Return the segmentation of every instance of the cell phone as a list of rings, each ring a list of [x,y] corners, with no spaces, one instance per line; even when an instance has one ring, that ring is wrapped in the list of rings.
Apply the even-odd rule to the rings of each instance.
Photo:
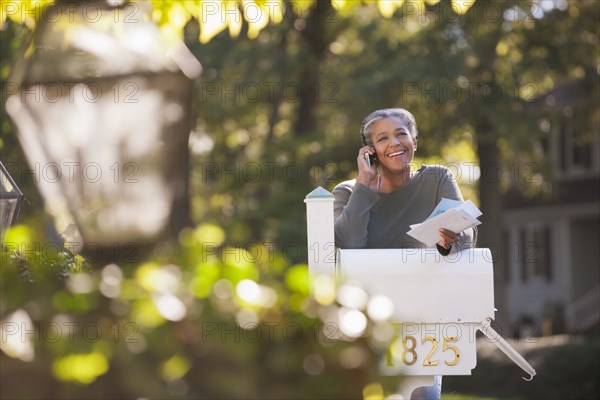
[[[377,158],[376,154],[371,155],[367,153],[365,153],[365,158],[369,167],[372,165],[377,163]]]

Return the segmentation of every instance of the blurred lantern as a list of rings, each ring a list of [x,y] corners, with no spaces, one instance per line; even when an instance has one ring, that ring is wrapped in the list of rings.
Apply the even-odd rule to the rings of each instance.
[[[21,144],[44,197],[47,210],[59,224],[74,218],[85,241],[107,246],[126,240],[151,243],[164,231],[170,220],[174,200],[184,194],[187,176],[187,149],[192,120],[192,98],[195,79],[201,74],[201,65],[181,42],[167,39],[142,10],[148,3],[122,4],[103,1],[59,1],[45,9],[29,43],[14,69],[10,80],[12,91],[5,107],[17,126]]]
[[[4,235],[6,231],[17,219],[23,202],[24,196],[4,166],[0,161],[0,218],[0,243],[4,243]]]

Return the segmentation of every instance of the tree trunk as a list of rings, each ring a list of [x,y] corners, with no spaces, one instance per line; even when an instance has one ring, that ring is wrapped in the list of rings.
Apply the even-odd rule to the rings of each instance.
[[[327,37],[325,30],[328,17],[332,15],[333,11],[330,0],[317,1],[306,19],[306,25],[301,34],[305,44],[305,48],[302,54],[305,58],[302,64],[302,68],[299,74],[299,104],[297,118],[294,131],[296,135],[308,134],[314,132],[317,125],[314,110],[318,102],[319,90],[319,72],[321,60],[325,51],[327,50],[330,41]]]
[[[476,123],[476,131],[478,135],[477,149],[481,171],[481,176],[479,182],[479,192],[482,215],[480,219],[482,223],[478,228],[478,246],[490,248],[493,256],[494,276],[495,302],[497,308],[496,321],[499,333],[506,333],[509,329],[506,309],[504,271],[505,265],[504,261],[503,230],[503,204],[500,189],[501,170],[499,162],[499,154],[497,146],[496,133],[490,120],[486,117],[480,116]]]

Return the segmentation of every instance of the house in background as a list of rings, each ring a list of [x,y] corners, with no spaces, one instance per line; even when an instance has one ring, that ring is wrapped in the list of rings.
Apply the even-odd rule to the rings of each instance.
[[[520,335],[539,335],[588,332],[599,327],[600,315],[600,111],[598,82],[600,77],[596,71],[591,71],[585,78],[557,88],[542,98],[549,110],[549,135],[542,145],[545,157],[553,167],[554,179],[550,198],[535,201],[510,196],[506,198],[504,215],[506,303],[509,318]]]

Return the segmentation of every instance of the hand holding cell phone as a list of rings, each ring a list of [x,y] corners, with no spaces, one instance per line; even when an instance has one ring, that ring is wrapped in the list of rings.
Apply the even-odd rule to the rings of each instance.
[[[377,159],[376,154],[373,154],[365,153],[365,158],[368,165],[370,167],[377,162]]]
[[[357,177],[357,182],[364,184],[365,186],[369,186],[370,182],[374,179],[377,173],[376,168],[373,167],[377,162],[376,154],[370,155],[371,152],[375,153],[373,147],[369,146],[363,146],[360,150],[357,158],[358,164],[358,169],[359,173]]]

